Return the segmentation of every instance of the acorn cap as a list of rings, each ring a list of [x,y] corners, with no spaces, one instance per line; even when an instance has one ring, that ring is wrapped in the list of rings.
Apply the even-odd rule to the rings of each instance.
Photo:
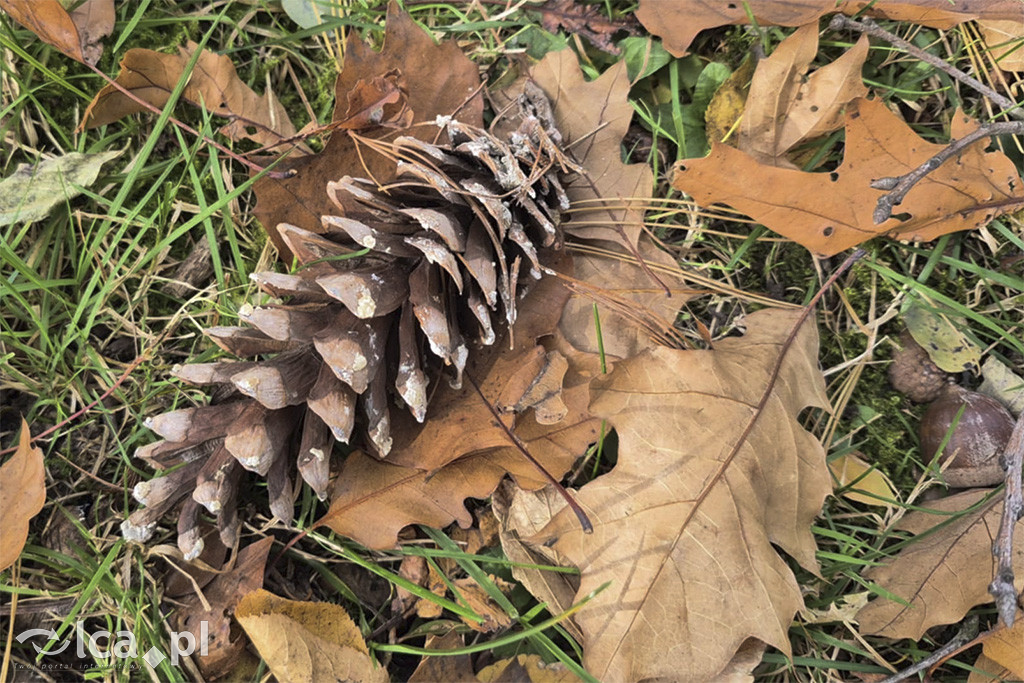
[[[895,353],[888,371],[890,383],[894,388],[907,396],[913,401],[919,403],[925,403],[937,399],[950,380],[950,375],[939,368],[931,361],[926,352],[911,336],[908,330],[904,330],[900,336],[902,348]]]

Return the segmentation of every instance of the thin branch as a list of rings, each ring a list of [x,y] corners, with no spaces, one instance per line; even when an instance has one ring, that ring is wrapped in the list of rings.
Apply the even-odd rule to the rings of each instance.
[[[832,19],[829,26],[832,30],[851,29],[880,39],[935,67],[999,105],[1007,116],[1024,121],[1024,111],[1019,104],[937,57],[917,47],[882,28],[868,17],[858,21],[837,13]]]
[[[894,207],[900,204],[911,189],[919,182],[949,159],[958,155],[979,140],[993,135],[1010,134],[1024,134],[1024,121],[987,123],[961,138],[952,142],[913,171],[898,177],[888,177],[877,179],[870,184],[872,188],[891,191],[879,198],[873,216],[874,224],[881,224],[890,218]]]
[[[978,616],[972,616],[966,620],[961,628],[953,638],[944,646],[925,659],[906,669],[884,679],[881,683],[897,683],[931,667],[955,652],[974,638],[978,632]]]
[[[1005,477],[1004,504],[999,531],[992,551],[997,563],[996,576],[987,590],[994,598],[1000,618],[1008,628],[1013,626],[1017,607],[1017,592],[1014,586],[1013,553],[1013,539],[1015,526],[1024,514],[1024,496],[1022,496],[1022,466],[1024,466],[1024,412],[1018,418],[1004,453],[1006,472]]]

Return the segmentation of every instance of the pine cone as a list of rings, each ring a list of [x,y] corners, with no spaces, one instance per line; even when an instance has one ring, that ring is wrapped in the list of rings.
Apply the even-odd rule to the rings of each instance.
[[[340,214],[321,217],[324,231],[318,235],[284,223],[276,228],[300,264],[292,274],[254,273],[258,287],[283,303],[257,307],[243,305],[238,314],[248,327],[214,327],[205,332],[217,345],[235,355],[262,359],[176,366],[174,375],[190,384],[230,386],[230,398],[218,404],[178,410],[151,418],[146,425],[165,440],[139,449],[136,455],[159,470],[178,466],[170,475],[137,485],[134,497],[147,508],[136,511],[121,527],[126,538],[147,541],[160,517],[181,502],[178,543],[187,558],[197,557],[203,548],[198,529],[200,506],[215,514],[224,545],[233,546],[238,532],[237,497],[244,469],[267,478],[272,513],[290,523],[295,493],[292,477],[294,468],[322,499],[326,497],[333,444],[358,442],[382,458],[391,450],[390,411],[397,402],[421,423],[427,416],[430,385],[444,375],[457,388],[472,349],[494,343],[500,332],[516,320],[516,302],[531,282],[545,275],[545,259],[564,245],[558,217],[569,205],[559,174],[581,171],[558,150],[560,139],[542,95],[530,89],[520,99],[520,126],[504,139],[451,119],[437,120],[450,142],[442,146],[403,136],[390,143],[368,142],[397,161],[396,179],[383,185],[345,176],[325,188]]]

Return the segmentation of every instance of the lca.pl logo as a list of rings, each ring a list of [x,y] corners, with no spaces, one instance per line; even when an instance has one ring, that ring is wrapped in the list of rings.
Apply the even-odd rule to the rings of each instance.
[[[138,656],[137,642],[134,634],[129,631],[118,631],[113,634],[109,631],[101,630],[86,634],[82,620],[77,620],[75,628],[75,656],[84,660],[88,655],[96,659],[135,660]],[[171,664],[177,666],[182,656],[188,656],[196,652],[196,635],[188,631],[179,632],[171,631],[170,656]],[[57,632],[51,629],[29,629],[17,635],[16,640],[21,643],[38,636],[46,636],[46,642],[59,640]],[[61,654],[72,644],[70,639],[48,648],[34,642],[30,643],[39,655],[48,656]],[[147,650],[143,658],[151,667],[155,668],[168,657],[155,646]],[[200,621],[199,648],[199,656],[207,656],[209,642],[208,621]],[[119,640],[113,641],[115,635]]]

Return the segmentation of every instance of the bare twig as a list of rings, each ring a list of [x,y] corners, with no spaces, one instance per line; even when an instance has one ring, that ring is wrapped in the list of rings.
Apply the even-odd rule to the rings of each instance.
[[[880,39],[935,67],[999,105],[1007,116],[1024,121],[1024,111],[1019,104],[935,56],[926,52],[877,25],[873,20],[867,18],[857,21],[838,13],[830,21],[831,30],[851,29]]]
[[[1024,134],[1024,111],[1019,104],[946,62],[887,31],[867,17],[857,21],[837,13],[829,23],[832,30],[850,29],[876,37],[937,68],[997,104],[1004,110],[1002,114],[1018,120],[1011,122],[999,122],[982,125],[976,130],[953,142],[916,169],[899,177],[887,177],[876,180],[871,185],[874,189],[890,190],[879,199],[873,217],[875,224],[881,224],[892,216],[893,208],[900,204],[910,190],[919,182],[949,159],[959,154],[972,144],[985,137],[1003,134]]]
[[[888,177],[877,179],[870,184],[872,188],[891,191],[879,198],[873,216],[874,224],[881,224],[890,218],[894,207],[900,204],[911,189],[926,176],[951,158],[958,155],[980,139],[994,135],[1007,134],[1024,134],[1024,121],[987,123],[961,138],[952,142],[916,169],[899,177]]]
[[[897,683],[931,667],[955,652],[977,635],[979,626],[977,616],[971,616],[966,620],[961,628],[953,638],[944,646],[925,659],[906,669],[884,679],[881,683]]]
[[[1013,538],[1015,525],[1024,515],[1024,497],[1022,497],[1022,466],[1024,466],[1024,412],[1018,418],[1009,442],[1004,453],[1006,472],[1004,498],[1004,506],[999,531],[993,546],[993,555],[998,563],[995,577],[987,590],[995,599],[997,609],[1001,619],[1008,628],[1013,626],[1017,605],[1017,592],[1014,586],[1013,553]]]

